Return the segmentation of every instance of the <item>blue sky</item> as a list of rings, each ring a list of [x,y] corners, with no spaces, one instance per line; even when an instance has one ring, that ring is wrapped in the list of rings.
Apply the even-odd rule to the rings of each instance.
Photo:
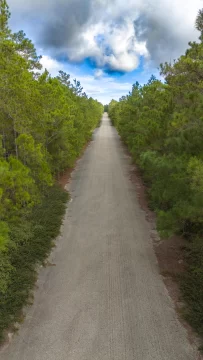
[[[198,34],[194,27],[195,18],[199,9],[203,7],[203,0],[151,0],[130,0],[126,3],[122,0],[34,0],[12,0],[8,1],[12,15],[10,24],[14,31],[23,29],[36,46],[38,53],[42,55],[42,64],[54,77],[60,69],[70,74],[72,79],[77,78],[88,95],[96,98],[103,103],[107,103],[113,98],[117,100],[131,90],[132,84],[137,81],[141,84],[146,83],[152,74],[159,76],[158,68],[160,63],[175,59],[185,51],[188,41],[198,39]]]

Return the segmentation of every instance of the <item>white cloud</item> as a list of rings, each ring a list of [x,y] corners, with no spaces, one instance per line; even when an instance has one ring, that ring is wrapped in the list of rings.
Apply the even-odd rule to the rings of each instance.
[[[94,72],[94,78],[96,79],[100,79],[103,75],[104,77],[104,73],[102,69],[96,69]]]
[[[157,65],[161,62],[178,57],[186,49],[188,41],[197,39],[199,33],[193,28],[198,9],[202,7],[202,0],[130,0],[126,2],[122,0],[52,0],[46,1],[34,0],[10,0],[11,12],[13,9],[13,23],[19,22],[23,27],[23,24],[32,29],[32,33],[38,45],[54,56],[66,53],[71,62],[79,62],[90,57],[99,68],[128,72],[138,68],[141,56]]]
[[[75,76],[78,78],[88,96],[96,99],[105,104],[109,103],[112,98],[117,100],[122,96],[126,94],[130,91],[131,91],[132,85],[130,82],[125,82],[123,83],[118,80],[114,79],[110,76],[106,76],[95,79],[96,78],[92,75],[88,75],[90,76],[80,75]]]
[[[131,84],[137,80],[141,83],[146,82],[150,76],[152,68],[158,66],[160,62],[173,60],[185,51],[188,41],[198,39],[198,33],[194,27],[195,20],[198,10],[203,7],[202,0],[130,0],[126,1],[121,0],[27,0],[9,0],[12,15],[11,22],[14,29],[21,28],[28,30],[37,47],[44,50],[40,51],[45,54],[41,60],[42,65],[55,77],[61,68],[71,75],[71,79],[78,78],[88,95],[97,98],[104,103],[108,103],[111,98],[117,99],[131,90]],[[92,60],[95,68],[91,76],[86,76],[79,71],[76,65],[64,65],[55,60],[60,55],[66,55],[72,63],[76,64],[88,58]],[[120,71],[128,73],[139,67],[141,56],[144,60],[144,72],[134,79],[128,76],[129,81],[124,81],[123,78],[116,80],[110,76],[105,75],[106,70]]]
[[[128,72],[132,71],[137,68],[139,64],[139,60],[140,56],[148,57],[148,52],[146,48],[146,42],[141,42],[136,39],[135,30],[132,22],[130,19],[126,19],[123,23],[116,27],[112,27],[108,33],[105,37],[108,45],[112,50],[111,55],[103,57],[105,62],[109,65],[111,69],[119,71]]]
[[[52,75],[53,76],[57,76],[58,73],[61,68],[61,64],[60,63],[49,56],[45,55],[43,55],[40,61],[40,62],[44,69],[47,69]]]
[[[90,26],[84,33],[80,35],[80,45],[79,47],[77,41],[72,47],[67,50],[67,55],[71,61],[80,61],[88,57],[94,58],[98,67],[106,67],[116,71],[129,72],[135,69],[139,64],[139,57],[141,56],[148,57],[148,52],[146,48],[146,43],[142,41],[137,41],[135,36],[133,23],[128,18],[118,26],[114,23],[106,24],[106,27],[102,23]]]

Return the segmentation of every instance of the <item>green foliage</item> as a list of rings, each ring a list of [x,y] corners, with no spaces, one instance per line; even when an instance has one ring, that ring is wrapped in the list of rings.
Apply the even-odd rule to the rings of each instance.
[[[0,221],[0,252],[6,248],[6,244],[8,244],[9,240],[9,228],[7,223],[2,221]]]
[[[26,207],[31,208],[37,201],[37,190],[33,178],[31,177],[29,168],[23,165],[20,161],[13,157],[9,157],[9,161],[3,160],[0,161],[0,220],[9,219],[19,211]]]
[[[10,17],[10,14],[8,5],[6,0],[1,0],[0,3],[0,37],[5,36],[10,32],[10,31],[8,27],[8,21]]]
[[[105,105],[104,106],[104,112],[108,112],[108,104],[107,104]]]
[[[34,46],[22,30],[13,34],[8,25],[10,14],[6,0],[0,0],[0,148],[0,338],[3,334],[3,330],[13,322],[27,299],[35,279],[35,267],[37,262],[42,261],[49,251],[51,246],[51,241],[58,234],[65,207],[64,202],[68,199],[65,194],[54,186],[55,178],[66,169],[72,166],[98,124],[103,111],[103,105],[85,94],[79,81],[74,79],[72,84],[69,75],[61,70],[56,78],[52,78],[47,70],[41,72],[40,58],[37,54]]]
[[[52,247],[52,242],[59,233],[63,215],[65,211],[68,194],[63,191],[59,188],[55,186],[48,189],[40,204],[32,209],[31,213],[23,218],[13,222],[10,226],[10,236],[11,240],[8,251],[0,257],[0,340],[2,340],[4,330],[13,323],[20,320],[22,307],[29,301],[29,296],[36,279],[36,263],[41,263],[49,253]]]
[[[51,186],[53,183],[52,177],[49,165],[46,159],[46,155],[45,151],[42,147],[42,144],[36,145],[32,135],[22,134],[17,137],[16,144],[18,147],[18,153],[21,160],[27,167],[31,170],[32,176],[35,180],[35,181],[40,187],[44,185]]]
[[[186,256],[188,267],[187,271],[183,277],[182,285],[182,289],[184,297],[187,302],[188,306],[185,310],[185,315],[187,319],[197,331],[201,335],[203,336],[203,310],[202,312],[203,306],[203,244],[202,237],[196,237],[188,245]]]
[[[184,55],[172,63],[161,64],[161,74],[166,79],[164,84],[153,76],[146,85],[142,86],[137,83],[133,85],[132,90],[126,97],[122,97],[118,102],[112,100],[109,105],[109,114],[113,123],[117,128],[120,134],[143,173],[144,180],[148,186],[151,205],[157,213],[157,225],[161,235],[165,237],[177,233],[183,235],[189,240],[188,251],[188,270],[185,275],[183,285],[183,293],[188,304],[187,317],[196,329],[203,335],[203,311],[203,242],[202,238],[203,230],[203,109],[203,77],[202,73],[203,65],[203,10],[199,10],[195,27],[200,31],[200,42],[189,43],[189,47]]]

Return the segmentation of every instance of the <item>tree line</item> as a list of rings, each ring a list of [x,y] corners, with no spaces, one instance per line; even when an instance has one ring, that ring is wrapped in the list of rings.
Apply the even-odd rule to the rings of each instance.
[[[189,46],[184,55],[170,63],[160,64],[160,73],[164,79],[164,83],[152,76],[146,85],[142,86],[137,82],[132,86],[132,90],[127,96],[123,96],[119,101],[112,100],[108,108],[110,117],[130,151],[135,161],[140,168],[149,190],[150,204],[157,213],[157,224],[160,234],[164,237],[168,237],[175,233],[183,236],[188,240],[185,252],[187,264],[187,271],[182,280],[181,285],[184,297],[188,305],[185,314],[190,323],[203,335],[203,208],[203,10],[200,10],[196,20],[196,28],[200,31],[199,42],[189,42]]]
[[[0,149],[0,338],[2,337],[3,331],[16,317],[29,295],[29,291],[34,282],[35,265],[37,261],[42,260],[51,247],[51,239],[57,235],[65,208],[66,195],[55,186],[55,180],[62,171],[72,166],[86,143],[90,138],[93,130],[98,124],[103,111],[103,105],[85,94],[79,81],[75,79],[71,83],[70,76],[61,70],[57,77],[52,77],[47,70],[43,70],[34,46],[30,39],[28,39],[23,31],[13,33],[8,25],[10,14],[6,0],[0,0]]]

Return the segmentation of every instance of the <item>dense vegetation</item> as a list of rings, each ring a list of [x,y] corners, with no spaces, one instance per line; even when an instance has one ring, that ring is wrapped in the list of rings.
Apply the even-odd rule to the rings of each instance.
[[[183,293],[188,305],[186,316],[199,333],[203,335],[203,206],[203,9],[198,14],[196,26],[200,33],[199,42],[190,42],[186,53],[173,63],[166,63],[161,65],[161,74],[165,79],[164,84],[153,76],[146,85],[142,86],[137,83],[133,85],[132,90],[127,96],[121,98],[119,102],[112,100],[109,106],[109,113],[113,123],[117,128],[121,136],[128,147],[134,159],[143,173],[144,178],[149,188],[151,206],[157,211],[157,217],[158,229],[163,236],[170,236],[175,233],[181,234],[188,240],[187,255],[187,272],[182,283]]]
[[[42,261],[50,249],[52,240],[59,232],[62,217],[65,210],[66,194],[54,185],[55,179],[64,169],[71,167],[91,135],[92,131],[98,124],[104,107],[97,101],[87,97],[78,81],[74,80],[72,85],[69,75],[61,71],[56,78],[52,78],[48,72],[41,69],[40,60],[31,41],[25,35],[22,31],[13,34],[8,26],[8,22],[10,14],[6,0],[0,0],[0,7],[0,160],[0,339],[3,334],[3,330],[16,320],[20,310],[27,299],[35,278],[35,267],[37,262]]]
[[[108,112],[108,104],[106,105],[104,105],[104,112]]]

